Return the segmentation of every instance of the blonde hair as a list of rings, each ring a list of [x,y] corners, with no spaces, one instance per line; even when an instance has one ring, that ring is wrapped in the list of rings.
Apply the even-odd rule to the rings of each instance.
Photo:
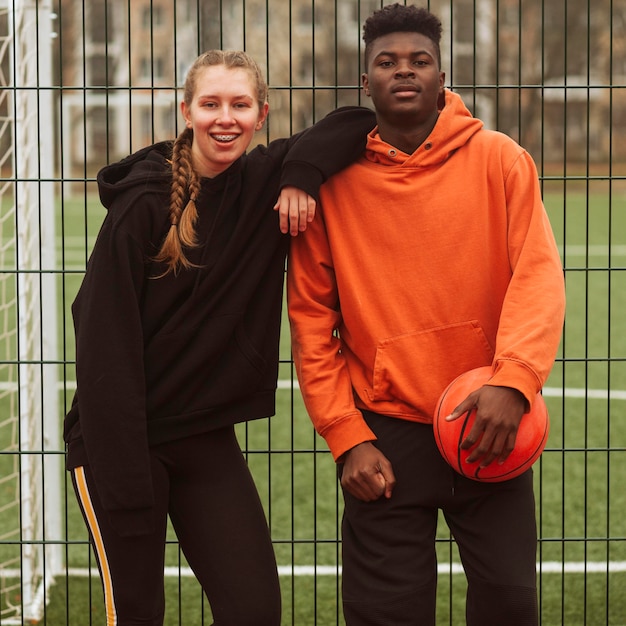
[[[169,214],[171,226],[154,261],[166,263],[167,268],[161,277],[171,272],[177,274],[180,270],[196,266],[186,258],[184,247],[192,248],[198,245],[195,227],[198,216],[196,202],[200,188],[200,179],[193,167],[191,150],[193,139],[193,129],[185,128],[174,141],[171,161],[172,177]],[[183,98],[186,106],[190,108],[195,92],[198,74],[204,69],[211,66],[224,65],[227,69],[241,68],[251,72],[256,88],[259,110],[263,108],[268,96],[268,88],[259,66],[253,58],[243,51],[210,50],[199,56],[189,70],[185,82]]]

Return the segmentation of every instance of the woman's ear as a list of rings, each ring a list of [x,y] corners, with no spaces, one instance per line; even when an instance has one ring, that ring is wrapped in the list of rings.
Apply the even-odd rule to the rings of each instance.
[[[267,118],[269,111],[269,103],[265,102],[259,114],[259,117],[255,128],[257,131],[261,130]]]
[[[192,127],[192,122],[190,118],[189,111],[184,101],[181,101],[180,106],[181,113],[182,115],[185,120],[186,127],[191,129]]]

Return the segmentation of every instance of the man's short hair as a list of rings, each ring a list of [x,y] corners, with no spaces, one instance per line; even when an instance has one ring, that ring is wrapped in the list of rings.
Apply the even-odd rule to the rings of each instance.
[[[367,65],[370,47],[373,42],[380,37],[395,32],[413,32],[421,34],[429,38],[435,46],[439,65],[441,67],[440,43],[442,31],[442,26],[439,18],[426,9],[410,5],[406,6],[396,3],[384,7],[376,11],[364,21],[363,32],[363,40],[365,44],[365,64]]]

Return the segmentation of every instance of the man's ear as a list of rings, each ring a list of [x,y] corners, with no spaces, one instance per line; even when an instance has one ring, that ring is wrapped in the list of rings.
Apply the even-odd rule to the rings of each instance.
[[[368,77],[367,73],[363,73],[361,77],[362,85],[365,95],[369,97],[370,96],[369,85]]]
[[[440,112],[445,106],[445,72],[440,72],[440,86],[437,104],[437,107]]]

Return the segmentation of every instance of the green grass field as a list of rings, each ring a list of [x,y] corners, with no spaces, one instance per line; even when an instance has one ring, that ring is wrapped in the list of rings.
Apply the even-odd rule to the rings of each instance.
[[[624,192],[609,194],[607,185],[598,184],[596,188],[554,182],[544,184],[544,198],[565,263],[568,309],[561,351],[545,390],[552,426],[547,448],[535,469],[540,544],[538,549],[541,622],[544,626],[571,625],[626,625],[626,488],[626,202]],[[284,322],[277,416],[237,428],[267,512],[281,573],[285,624],[300,626],[342,624],[337,567],[340,562],[339,525],[342,506],[333,463],[322,440],[314,434],[298,393],[289,384],[294,375],[289,361],[288,325]],[[64,519],[62,542],[67,576],[58,576],[50,591],[43,623],[52,626],[105,624],[99,578],[88,574],[95,564],[70,485],[64,482],[62,508]],[[58,375],[66,384],[61,401],[65,407],[71,400],[74,377],[72,362],[74,352],[70,306],[103,215],[95,196],[87,195],[87,200],[65,200],[57,228],[58,290],[62,303],[59,318],[65,364]],[[167,555],[167,625],[201,626],[211,624],[210,610],[177,547],[174,535],[170,533]],[[438,597],[438,624],[464,624],[465,577],[458,571],[458,556],[442,520],[438,535],[440,570]],[[0,499],[0,563],[20,552],[19,536],[6,538],[3,530],[18,524],[15,508],[5,509]],[[0,477],[8,475],[17,455],[0,454]],[[11,393],[0,395],[0,415],[11,413]],[[9,435],[0,418],[0,450],[7,449]],[[15,486],[0,480],[0,495],[3,499]],[[19,604],[19,590],[2,596]],[[11,299],[11,280],[5,283],[5,302]],[[0,577],[0,586],[12,581]],[[9,369],[0,365],[0,376]],[[15,348],[7,344],[5,355]]]

